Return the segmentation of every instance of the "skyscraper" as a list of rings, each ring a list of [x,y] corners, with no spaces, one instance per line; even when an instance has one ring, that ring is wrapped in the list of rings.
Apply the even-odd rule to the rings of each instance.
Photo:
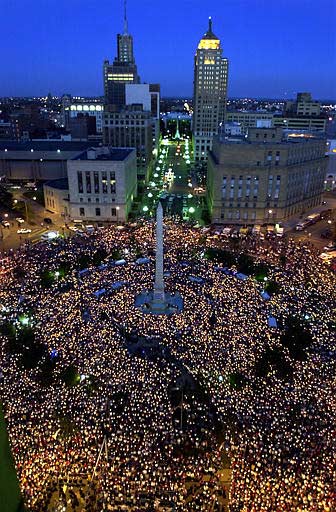
[[[212,32],[212,21],[210,17],[208,30],[201,39],[197,48],[194,61],[194,103],[193,128],[194,156],[196,160],[206,160],[207,156],[207,151],[211,149],[213,136],[218,133],[219,124],[224,122],[225,117],[228,73],[228,59],[222,56],[222,50],[219,38]]]
[[[125,84],[136,83],[134,84],[140,83],[140,78],[138,74],[133,52],[133,37],[128,32],[128,26],[126,8],[126,0],[124,0],[124,29],[123,34],[117,34],[117,56],[111,65],[108,59],[104,61],[103,69],[104,87],[105,104],[114,105],[118,107],[125,105]]]

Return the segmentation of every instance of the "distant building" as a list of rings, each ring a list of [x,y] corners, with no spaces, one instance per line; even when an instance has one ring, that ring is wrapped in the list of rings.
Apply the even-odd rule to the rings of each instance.
[[[293,129],[316,131],[325,133],[327,126],[327,116],[323,115],[313,116],[300,116],[288,113],[287,114],[255,111],[228,111],[226,114],[226,122],[235,122],[241,124],[243,133],[247,133],[249,128],[260,127],[279,127]]]
[[[117,35],[117,56],[112,64],[107,60],[104,61],[103,72],[105,104],[121,107],[125,105],[126,92],[125,87],[126,84],[139,84],[140,80],[135,62],[133,50],[133,38],[128,32],[128,27],[126,14],[125,10],[124,17],[124,33]]]
[[[69,203],[70,217],[74,219],[80,219],[92,221],[102,221],[125,222],[131,209],[133,200],[137,195],[137,180],[136,153],[134,149],[100,147],[102,148],[90,148],[74,157],[67,162],[67,169],[69,188]]]
[[[271,123],[271,127],[273,124],[273,120],[274,114],[269,112],[263,111],[264,112],[256,111],[227,111],[226,116],[226,122],[230,123],[231,122],[238,123],[241,125],[243,133],[247,133],[249,127],[250,128],[257,127],[258,123],[267,121]]]
[[[300,116],[306,116],[310,117],[315,116],[319,116],[321,112],[321,107],[320,102],[316,101],[312,99],[311,93],[304,92],[302,93],[297,93],[296,101],[287,101],[285,105],[285,113],[291,115],[289,114],[294,114]]]
[[[248,137],[229,138],[222,133],[214,140],[213,149],[209,152],[207,186],[207,196],[212,222],[230,224],[258,224],[279,222],[301,213],[320,204],[321,200],[326,172],[327,160],[325,156],[326,140],[322,137],[314,136],[310,134],[285,134],[281,128],[249,128]]]
[[[277,127],[281,127],[296,130],[302,130],[315,131],[325,133],[327,128],[327,116],[296,116],[288,114],[286,115],[274,115],[273,120],[273,126]]]
[[[336,139],[328,139],[327,144],[327,149],[326,154],[328,158],[328,163],[325,181],[325,189],[330,191],[331,190],[336,190]]]
[[[79,138],[75,130],[76,130],[77,125],[81,124],[86,126],[87,133],[86,138],[90,135],[102,134],[103,122],[103,115],[104,107],[103,103],[99,102],[76,100],[72,100],[68,105],[64,107],[64,125],[71,133],[73,139]],[[78,119],[84,119],[85,121],[75,121]]]
[[[0,120],[0,139],[11,139],[15,138],[13,126],[11,122],[6,122],[2,120]]]
[[[6,141],[0,141],[0,175],[4,175],[11,181],[44,181],[62,178],[66,178],[67,174],[67,160],[75,156],[81,151],[85,150],[92,143],[84,142],[71,142],[42,140],[44,141],[30,141],[26,142]]]
[[[150,166],[153,156],[153,119],[151,113],[143,110],[141,105],[134,105],[134,107],[116,111],[110,110],[107,106],[104,115],[104,144],[115,147],[127,148],[136,148],[138,173],[138,179],[143,181],[149,177],[150,170]]]
[[[242,127],[240,123],[234,122],[226,122],[224,126],[224,131],[226,135],[233,136],[242,135]]]
[[[194,59],[194,92],[193,103],[194,107],[193,118],[193,132],[194,154],[195,160],[206,160],[208,151],[212,148],[212,137],[218,133],[219,125],[225,121],[228,73],[228,60],[222,56],[222,51],[219,38],[212,32],[212,21],[209,17],[209,28],[200,41]]]
[[[103,117],[103,139],[104,145],[110,145],[114,147],[128,148],[136,148],[138,173],[138,180],[143,181],[148,179],[152,169],[153,156],[158,152],[160,133],[159,117],[160,111],[160,84],[141,84],[134,58],[133,49],[133,38],[128,32],[126,12],[126,4],[125,2],[124,25],[124,33],[117,36],[117,44],[118,54],[112,65],[108,61],[104,61],[104,87],[105,103]]]

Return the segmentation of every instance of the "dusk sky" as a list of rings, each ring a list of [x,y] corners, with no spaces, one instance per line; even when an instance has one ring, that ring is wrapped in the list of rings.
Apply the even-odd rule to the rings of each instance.
[[[229,96],[291,98],[299,91],[310,91],[315,99],[336,99],[336,37],[335,32],[336,0],[214,0],[210,2],[195,0],[128,0],[129,32],[133,35],[135,58],[142,81],[160,83],[163,96],[192,96],[193,57],[200,38],[207,28],[209,15],[213,17],[213,30],[221,40],[224,55],[229,58]],[[26,96],[48,94],[99,95],[103,95],[102,64],[104,59],[113,60],[116,54],[116,34],[123,29],[123,0],[1,0],[1,37],[0,96]]]

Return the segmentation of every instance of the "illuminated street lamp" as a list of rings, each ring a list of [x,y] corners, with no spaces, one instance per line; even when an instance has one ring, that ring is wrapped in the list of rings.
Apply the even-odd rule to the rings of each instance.
[[[143,211],[146,212],[147,212],[149,208],[147,208],[149,207],[145,205],[143,208]]]

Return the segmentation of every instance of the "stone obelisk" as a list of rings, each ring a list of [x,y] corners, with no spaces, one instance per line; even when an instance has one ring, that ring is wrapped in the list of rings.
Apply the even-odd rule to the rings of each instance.
[[[163,268],[163,210],[161,202],[159,201],[156,213],[156,270],[155,275],[154,294],[153,298],[155,303],[164,305],[165,301],[164,283]]]

